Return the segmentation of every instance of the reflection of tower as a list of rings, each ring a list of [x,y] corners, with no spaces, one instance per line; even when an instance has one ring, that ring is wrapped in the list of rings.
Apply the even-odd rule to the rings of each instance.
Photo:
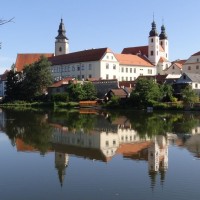
[[[151,180],[152,188],[154,188],[156,179],[157,172],[158,172],[159,170],[160,174],[161,183],[164,183],[165,175],[165,173],[168,167],[168,144],[166,138],[163,136],[159,135],[154,138],[154,140],[148,150],[148,159],[149,169],[149,173]]]
[[[62,187],[63,183],[65,174],[65,168],[68,166],[69,158],[68,154],[57,152],[55,152],[55,168],[57,169],[60,183]]]

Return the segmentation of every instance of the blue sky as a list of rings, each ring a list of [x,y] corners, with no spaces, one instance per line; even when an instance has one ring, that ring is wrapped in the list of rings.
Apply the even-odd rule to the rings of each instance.
[[[93,48],[97,48],[108,47],[116,53],[120,53],[124,47],[148,45],[148,36],[153,18],[153,14],[157,26],[157,30],[160,34],[160,29],[163,20],[169,40],[169,57],[171,61],[178,59],[186,59],[196,52],[200,51],[200,28],[199,24],[200,14],[199,10],[200,6],[200,1],[196,0],[169,0],[165,1],[157,0],[13,0],[1,1],[0,14],[0,19],[7,19],[15,17],[14,22],[0,26],[0,40],[2,43],[2,47],[0,50],[0,73],[4,73],[5,69],[9,69],[16,60],[17,53],[54,53],[54,43],[61,17],[63,18],[66,30],[67,37],[69,38],[70,52]]]

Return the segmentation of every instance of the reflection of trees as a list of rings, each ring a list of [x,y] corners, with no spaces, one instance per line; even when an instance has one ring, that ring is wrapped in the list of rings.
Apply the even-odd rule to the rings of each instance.
[[[49,144],[50,138],[51,140],[52,131],[51,127],[47,124],[45,118],[45,114],[40,113],[36,113],[25,111],[6,111],[6,115],[7,121],[6,119],[5,129],[8,136],[11,140],[14,145],[15,138],[21,138],[25,143],[30,145],[39,150],[42,154],[44,153],[50,148]]]
[[[49,117],[49,121],[52,123],[57,123],[64,126],[68,127],[69,130],[74,130],[74,129],[78,130],[83,129],[86,133],[93,129],[95,127],[95,123],[97,119],[96,116],[96,115],[83,114],[79,114],[79,112],[60,112],[62,113],[57,112],[56,113],[52,113]]]

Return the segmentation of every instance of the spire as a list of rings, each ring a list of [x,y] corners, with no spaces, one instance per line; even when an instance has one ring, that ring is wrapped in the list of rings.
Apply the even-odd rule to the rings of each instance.
[[[68,41],[68,38],[66,36],[66,32],[65,28],[62,17],[61,20],[58,31],[58,37],[57,35],[56,39],[67,39]]]
[[[156,28],[156,24],[154,20],[154,15],[153,17],[152,28],[150,32],[149,33],[149,37],[159,36],[158,35]]]
[[[161,32],[159,36],[160,40],[167,39],[167,35],[165,31],[165,28],[164,23],[161,27]]]

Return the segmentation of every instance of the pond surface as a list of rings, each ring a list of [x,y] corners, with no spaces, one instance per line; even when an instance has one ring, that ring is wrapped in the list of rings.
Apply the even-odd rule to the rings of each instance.
[[[0,110],[0,199],[3,200],[56,200],[64,199],[77,200],[81,199],[94,200],[110,200],[114,199],[129,200],[152,200],[156,199],[169,200],[196,200],[200,198],[200,191],[199,187],[200,179],[200,116],[198,113],[160,112],[155,112],[151,113],[134,111],[128,112],[111,112],[91,110],[65,111],[54,112],[50,111],[6,111]]]

